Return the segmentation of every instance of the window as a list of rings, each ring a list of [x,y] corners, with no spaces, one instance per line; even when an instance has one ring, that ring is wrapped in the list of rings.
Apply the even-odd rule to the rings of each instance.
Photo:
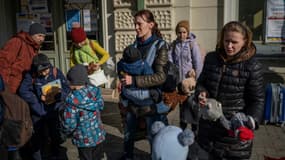
[[[84,0],[86,1],[78,0],[68,0],[70,1],[65,1],[65,16],[66,26],[67,46],[67,50],[70,49],[72,43],[70,35],[71,28],[73,22],[79,22],[81,27],[83,27],[89,39],[99,40],[99,32],[100,28],[99,17],[100,9],[99,11],[100,2],[96,0]]]
[[[242,22],[243,22],[249,26],[253,33],[253,40],[256,41],[263,41],[265,38],[265,28],[264,16],[265,12],[264,8],[265,4],[265,0],[239,0],[239,21]]]

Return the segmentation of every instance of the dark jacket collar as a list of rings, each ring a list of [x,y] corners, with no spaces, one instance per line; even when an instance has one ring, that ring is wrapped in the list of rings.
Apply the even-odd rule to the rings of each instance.
[[[254,44],[252,43],[250,47],[246,49],[247,48],[244,48],[239,52],[235,55],[231,57],[227,56],[224,49],[218,48],[216,49],[217,53],[218,53],[225,63],[237,63],[248,60],[249,59],[255,55],[256,53],[256,48]]]

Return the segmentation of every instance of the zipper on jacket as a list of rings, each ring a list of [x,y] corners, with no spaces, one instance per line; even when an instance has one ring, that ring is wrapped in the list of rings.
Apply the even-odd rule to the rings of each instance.
[[[220,93],[219,90],[220,92],[221,82],[224,76],[224,74],[226,71],[226,64],[223,64],[223,65],[221,69],[221,75],[219,79],[219,83],[217,92],[218,94],[217,96],[218,98]]]

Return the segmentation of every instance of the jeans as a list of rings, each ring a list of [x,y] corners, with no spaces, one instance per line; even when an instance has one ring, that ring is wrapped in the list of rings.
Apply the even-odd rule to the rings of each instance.
[[[134,144],[135,140],[134,139],[137,127],[137,120],[136,115],[130,112],[128,112],[126,116],[126,124],[124,130],[124,157],[132,159],[133,157],[134,148]],[[145,118],[147,133],[147,139],[148,139],[150,144],[152,144],[153,135],[151,133],[151,125],[156,121],[161,121],[166,125],[168,125],[168,121],[166,115],[155,114],[155,115],[150,116],[146,116]]]
[[[127,101],[123,103],[124,105],[128,103],[129,100],[138,106],[148,106],[154,103],[152,98],[148,89],[137,89],[123,88],[122,92],[123,98],[124,96],[123,101]],[[125,98],[126,96],[127,98],[127,99]]]

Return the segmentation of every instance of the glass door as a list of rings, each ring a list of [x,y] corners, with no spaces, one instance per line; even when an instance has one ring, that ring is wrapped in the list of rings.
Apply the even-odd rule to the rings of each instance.
[[[79,22],[86,32],[89,39],[93,39],[98,40],[99,38],[100,23],[99,22],[99,6],[101,5],[99,0],[59,0],[55,1],[51,0],[18,0],[19,6],[20,6],[16,14],[17,31],[21,30],[28,31],[30,24],[37,22],[42,24],[46,28],[47,32],[46,38],[41,48],[41,52],[45,54],[49,57],[50,62],[55,66],[60,68],[65,74],[69,68],[69,49],[71,45],[70,30],[71,32],[71,24],[74,22]]]

